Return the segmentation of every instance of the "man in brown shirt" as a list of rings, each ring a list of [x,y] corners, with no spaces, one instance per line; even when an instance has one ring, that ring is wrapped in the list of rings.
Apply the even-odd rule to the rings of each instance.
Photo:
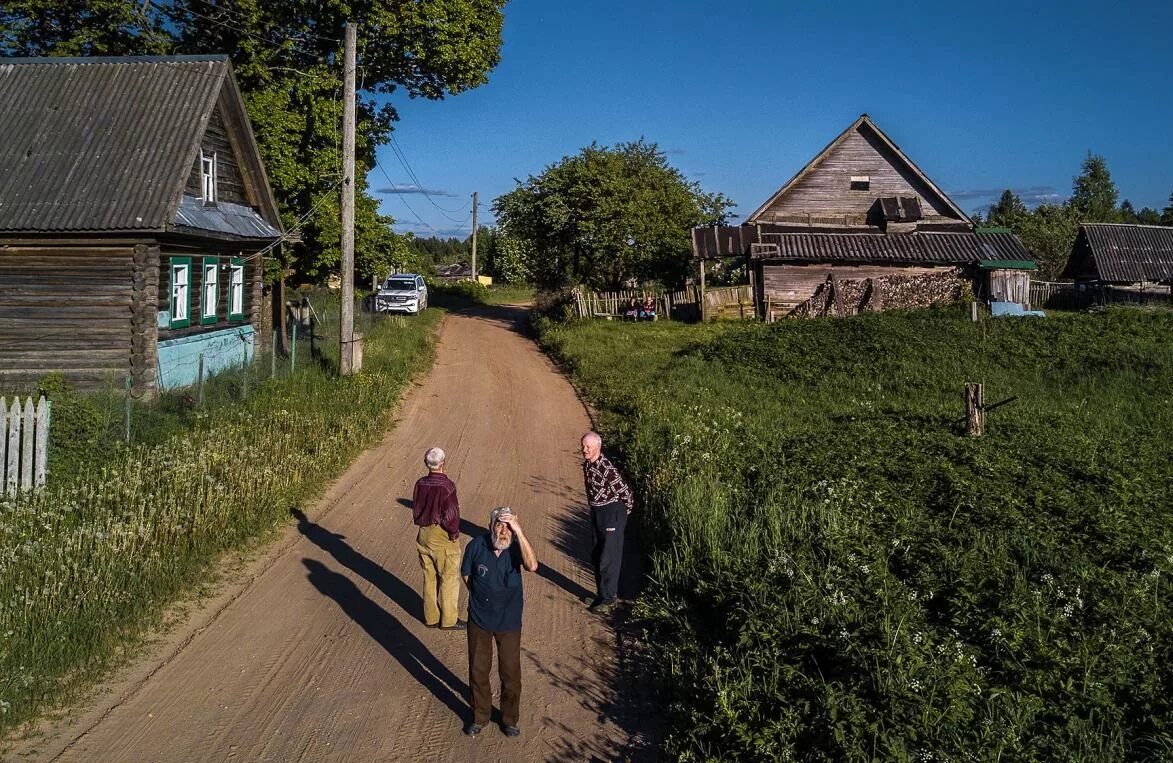
[[[465,622],[458,619],[461,552],[459,540],[460,530],[460,512],[455,484],[444,472],[446,456],[442,448],[434,447],[425,452],[424,460],[429,473],[416,482],[413,493],[413,510],[414,522],[419,528],[417,536],[417,548],[423,573],[423,594],[424,622],[429,627],[438,627],[444,630],[465,630]]]

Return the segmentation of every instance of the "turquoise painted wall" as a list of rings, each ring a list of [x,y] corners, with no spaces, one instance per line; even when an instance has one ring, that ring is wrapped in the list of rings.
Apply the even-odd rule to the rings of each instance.
[[[256,337],[252,325],[242,325],[236,327],[158,342],[159,390],[169,390],[194,385],[197,381],[200,354],[204,355],[204,379],[227,369],[240,366],[252,361]]]

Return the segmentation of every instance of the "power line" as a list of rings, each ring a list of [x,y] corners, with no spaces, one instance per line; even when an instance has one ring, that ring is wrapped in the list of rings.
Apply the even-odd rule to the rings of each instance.
[[[407,201],[404,194],[398,193],[396,194],[405,206],[418,221],[434,234],[440,235],[440,232],[423,219]],[[394,187],[395,183],[376,157],[375,160],[375,165],[387,181]],[[449,217],[450,220],[461,225],[466,224],[471,216],[471,215],[463,220],[459,220]]]
[[[239,23],[247,24],[253,20],[242,18],[237,11],[217,4],[211,0],[198,0],[205,6],[215,11],[235,20]],[[285,30],[294,35],[312,37],[316,39],[341,45],[343,42],[339,39],[325,36],[306,30]]]
[[[448,209],[439,205],[431,196],[422,182],[411,167],[403,150],[399,144],[393,132],[390,142],[393,152],[407,173],[410,179],[415,183],[416,187],[428,200],[434,206],[453,222],[462,222],[453,218],[449,217],[449,213],[458,214],[469,206],[471,202],[456,209]]]

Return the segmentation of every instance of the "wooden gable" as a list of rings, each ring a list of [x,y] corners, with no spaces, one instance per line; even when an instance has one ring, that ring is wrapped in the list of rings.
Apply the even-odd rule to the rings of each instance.
[[[747,223],[788,223],[830,226],[845,228],[875,226],[877,216],[883,217],[880,199],[916,199],[926,223],[971,223],[965,213],[901,152],[865,114],[858,119],[747,219]]]

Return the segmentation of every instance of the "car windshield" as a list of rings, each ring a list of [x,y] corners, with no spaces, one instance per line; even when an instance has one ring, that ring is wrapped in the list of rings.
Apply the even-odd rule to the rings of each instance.
[[[384,285],[384,289],[391,290],[415,290],[416,286],[414,279],[393,278],[387,280]]]

